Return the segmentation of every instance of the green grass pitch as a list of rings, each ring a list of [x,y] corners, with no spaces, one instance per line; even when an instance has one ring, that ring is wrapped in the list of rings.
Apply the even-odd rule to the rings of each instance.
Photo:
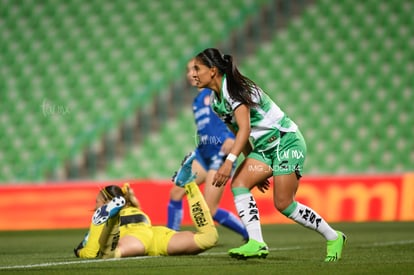
[[[88,274],[240,274],[252,274],[256,275],[267,274],[414,274],[414,222],[388,222],[384,223],[374,222],[372,223],[338,223],[333,225],[336,229],[341,230],[348,235],[349,240],[343,252],[343,259],[336,263],[324,263],[325,245],[323,238],[316,233],[295,224],[275,225],[263,225],[263,233],[270,250],[270,255],[265,259],[258,259],[238,260],[230,258],[227,254],[227,250],[242,244],[241,237],[223,227],[218,227],[220,236],[218,245],[205,253],[195,256],[153,257],[147,257],[127,258],[115,260],[80,260],[73,255],[73,249],[83,237],[85,230],[27,231],[0,231],[0,274],[69,274],[73,275]]]

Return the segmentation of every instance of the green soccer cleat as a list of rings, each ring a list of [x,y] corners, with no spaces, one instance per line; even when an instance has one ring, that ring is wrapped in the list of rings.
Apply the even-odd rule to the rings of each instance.
[[[347,238],[345,234],[339,231],[336,231],[338,234],[337,240],[327,241],[327,255],[325,259],[325,262],[335,262],[340,260],[341,258],[343,248],[347,240]]]
[[[231,257],[234,258],[240,259],[255,258],[266,258],[269,253],[267,245],[263,242],[259,242],[255,240],[251,239],[247,242],[247,243],[237,248],[230,249],[228,252]]]

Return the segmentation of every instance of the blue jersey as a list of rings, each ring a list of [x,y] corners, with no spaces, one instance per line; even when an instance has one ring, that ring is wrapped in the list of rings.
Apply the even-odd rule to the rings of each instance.
[[[210,106],[210,102],[211,90],[206,88],[198,93],[193,102],[193,109],[197,131],[198,138],[197,151],[201,154],[203,158],[209,158],[213,156],[218,154],[224,141],[228,138],[233,138],[234,140],[234,135],[212,110]]]

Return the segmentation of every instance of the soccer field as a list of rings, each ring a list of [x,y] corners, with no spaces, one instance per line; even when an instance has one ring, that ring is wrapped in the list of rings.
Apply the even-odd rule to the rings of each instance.
[[[228,249],[241,244],[241,237],[222,227],[219,227],[220,240],[216,247],[198,256],[125,258],[116,260],[80,260],[74,256],[72,250],[81,241],[85,230],[26,231],[0,232],[0,273],[5,274],[185,274],[343,274],[414,274],[414,222],[390,222],[388,223],[344,223],[332,224],[335,228],[347,234],[349,240],[343,252],[343,257],[341,261],[336,263],[324,263],[325,243],[321,236],[296,224],[272,225],[263,225],[263,231],[265,239],[270,249],[270,255],[265,259],[238,260],[230,258],[227,254]]]

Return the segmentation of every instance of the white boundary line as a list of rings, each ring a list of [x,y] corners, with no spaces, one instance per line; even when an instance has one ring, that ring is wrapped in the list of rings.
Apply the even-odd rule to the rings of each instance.
[[[141,256],[139,257],[134,257],[111,259],[92,259],[86,260],[88,259],[74,261],[58,262],[45,263],[25,265],[5,266],[0,266],[0,270],[15,269],[23,269],[41,267],[45,267],[65,265],[78,264],[85,264],[101,262],[116,261],[138,260],[142,260],[144,259],[162,257],[160,256]],[[371,244],[359,245],[357,246],[362,247],[370,247],[375,246],[379,247],[388,246],[403,245],[410,244],[414,243],[414,240],[402,240],[400,241],[376,242]],[[270,248],[269,251],[288,251],[293,250],[306,249],[304,247],[296,246],[291,247],[279,248]],[[210,253],[206,252],[198,255],[201,256],[205,256],[220,255],[227,254],[227,252],[216,252]]]
[[[1,265],[0,270],[9,269],[18,269],[22,268],[23,269],[25,268],[42,267],[56,266],[63,265],[80,264],[84,264],[102,262],[115,261],[136,260],[159,257],[157,256],[142,256],[140,257],[135,257],[121,258],[113,259],[115,258],[109,259],[87,259],[75,261],[57,262],[46,263],[36,264],[26,265],[6,266],[2,266]]]
[[[358,245],[361,247],[381,246],[389,246],[402,245],[414,243],[414,240],[402,240],[400,241],[379,242],[376,242],[370,245],[366,244],[367,245]]]

